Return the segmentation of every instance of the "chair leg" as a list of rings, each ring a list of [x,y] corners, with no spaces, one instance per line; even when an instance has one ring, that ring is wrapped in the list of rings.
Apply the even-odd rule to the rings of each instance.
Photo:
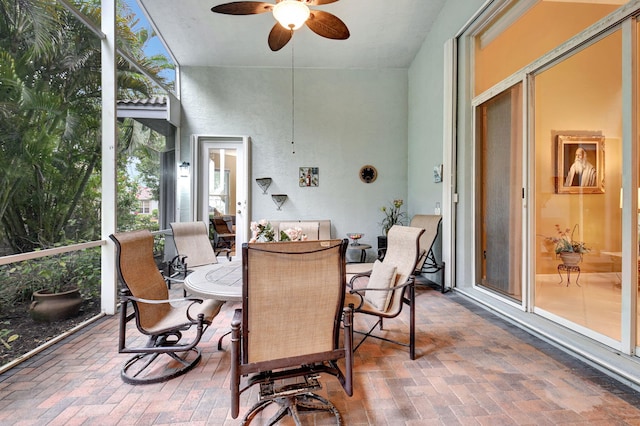
[[[361,346],[368,337],[371,337],[391,343],[407,347],[409,348],[410,359],[414,361],[416,357],[415,342],[415,280],[407,287],[408,297],[403,299],[403,303],[409,304],[409,343],[389,339],[372,333],[378,325],[380,330],[383,330],[383,318],[379,316],[376,322],[369,331],[365,332],[356,330],[352,332],[365,336],[353,349],[354,352]],[[348,306],[352,309],[354,309],[353,303]]]
[[[242,425],[247,425],[264,409],[272,403],[279,404],[279,409],[265,424],[270,425],[274,425],[287,415],[291,416],[296,426],[303,426],[299,414],[300,411],[325,411],[331,413],[335,417],[337,425],[342,425],[342,418],[338,410],[330,401],[313,393],[305,393],[296,395],[261,400],[252,406],[245,415],[242,420]]]
[[[393,343],[397,343],[395,342],[372,334],[376,327],[380,326],[383,318],[378,318],[378,319],[368,332],[364,332],[356,330],[353,330],[353,333],[359,334],[364,336],[360,342],[353,348],[353,352],[355,352],[364,342],[368,337],[373,337],[382,340],[388,341]]]
[[[410,313],[409,311],[410,330],[409,343],[410,359],[415,361],[415,282],[408,287],[409,295],[409,305]]]
[[[137,354],[126,362],[121,371],[121,378],[126,383],[134,385],[150,384],[163,382],[174,378],[186,373],[195,367],[201,361],[201,352],[197,347],[180,354],[174,352]],[[161,363],[156,361],[160,359],[166,359],[159,355],[169,356],[174,362]]]

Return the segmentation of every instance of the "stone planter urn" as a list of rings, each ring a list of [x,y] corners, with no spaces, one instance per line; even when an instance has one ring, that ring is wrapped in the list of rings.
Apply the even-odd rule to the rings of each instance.
[[[78,315],[81,306],[83,301],[78,288],[57,293],[53,293],[47,290],[40,290],[33,293],[32,300],[29,310],[33,320],[41,322],[49,322],[67,319]]]
[[[580,253],[570,252],[560,252],[559,255],[564,265],[569,266],[576,266],[579,264],[582,259],[582,255]]]

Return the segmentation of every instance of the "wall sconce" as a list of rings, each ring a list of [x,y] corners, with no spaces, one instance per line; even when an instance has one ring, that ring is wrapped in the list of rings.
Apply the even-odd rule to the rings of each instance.
[[[189,175],[190,163],[185,161],[183,161],[179,166],[180,172],[180,176],[183,177],[188,177]]]
[[[256,181],[259,186],[263,191],[263,195],[267,193],[267,190],[270,185],[272,181],[272,179],[268,177],[264,177],[266,178],[256,178]]]
[[[285,194],[272,194],[272,199],[276,205],[277,206],[277,210],[281,210],[281,207],[287,199],[289,197]]]

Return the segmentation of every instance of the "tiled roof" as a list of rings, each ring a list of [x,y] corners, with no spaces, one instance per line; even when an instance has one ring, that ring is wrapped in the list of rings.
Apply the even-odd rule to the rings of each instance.
[[[157,96],[153,97],[144,99],[122,100],[118,100],[117,103],[118,105],[141,106],[167,106],[167,96]]]

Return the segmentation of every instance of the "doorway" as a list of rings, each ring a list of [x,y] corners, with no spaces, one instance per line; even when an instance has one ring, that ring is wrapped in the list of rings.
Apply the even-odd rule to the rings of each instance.
[[[231,247],[233,260],[242,261],[241,246],[248,238],[250,214],[249,207],[249,137],[201,136],[195,136],[193,140],[192,153],[192,161],[194,165],[192,199],[192,212],[193,220],[206,222],[212,236],[212,224],[214,217],[222,217],[229,225],[229,232],[235,234],[235,239]]]

